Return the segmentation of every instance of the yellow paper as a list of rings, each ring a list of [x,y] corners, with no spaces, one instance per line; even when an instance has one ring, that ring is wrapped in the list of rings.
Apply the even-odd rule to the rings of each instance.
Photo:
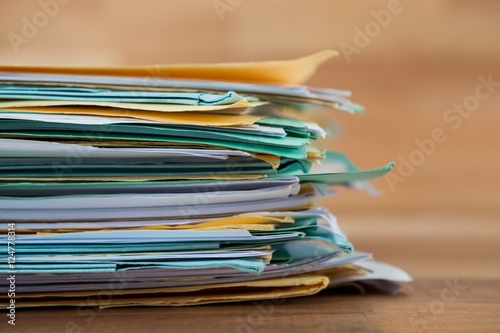
[[[253,156],[253,157],[261,160],[269,164],[275,169],[279,167],[280,165],[280,156],[268,154],[259,153],[255,153],[251,155]]]
[[[232,104],[220,105],[184,105],[176,104],[144,103],[127,103],[115,102],[93,101],[61,101],[39,100],[16,100],[14,101],[0,101],[0,109],[6,109],[30,107],[61,106],[83,106],[117,108],[121,109],[138,110],[165,112],[215,112],[213,111],[223,112],[221,111],[237,114],[243,113],[248,107],[253,107],[266,104],[268,102],[249,102],[244,99]]]
[[[269,231],[274,230],[276,224],[285,223],[293,223],[294,219],[289,216],[278,217],[262,216],[234,216],[234,217],[214,219],[194,224],[168,225],[152,225],[140,227],[131,227],[109,228],[103,227],[98,229],[99,231],[116,230],[189,230],[229,230],[240,229],[254,231]],[[35,232],[40,235],[45,234],[63,233],[70,232],[75,232],[75,229],[61,229],[59,226],[56,230],[47,229],[43,232],[27,229],[18,229],[17,231],[22,233]],[[78,229],[78,231],[95,231],[95,228],[89,228],[87,229]]]
[[[128,76],[150,78],[177,78],[234,81],[286,84],[301,84],[308,80],[316,70],[318,66],[338,53],[332,50],[325,50],[297,59],[278,61],[246,62],[209,64],[179,64],[144,66],[102,67],[60,66],[26,66],[6,65],[0,66],[0,71],[9,72],[42,73],[51,74],[94,75]]]
[[[144,228],[151,229],[156,229],[157,227],[161,227],[163,229],[203,229],[210,228],[219,229],[230,226],[233,227],[249,225],[262,225],[266,226],[275,224],[280,223],[288,223],[291,221],[287,218],[274,217],[262,216],[238,216],[234,217],[224,218],[194,224],[185,224],[176,226],[150,226]]]
[[[367,271],[357,266],[353,265],[343,265],[345,266],[335,267],[329,269],[317,271],[317,273],[322,274],[329,277],[331,280],[346,276],[351,276],[366,275]]]
[[[102,309],[106,308],[130,306],[183,306],[242,301],[272,299],[305,296],[315,294],[327,287],[329,282],[328,277],[316,274],[306,274],[297,276],[291,276],[264,280],[227,283],[212,285],[144,289],[131,289],[125,290],[113,289],[93,291],[34,293],[20,293],[19,307],[60,306],[81,306],[83,301],[86,306],[98,306]],[[45,298],[51,296],[56,298]]]
[[[53,114],[70,114],[89,115],[113,117],[125,117],[146,120],[162,122],[170,124],[195,125],[203,126],[226,127],[241,127],[251,125],[262,118],[262,116],[246,115],[220,114],[197,112],[162,112],[139,110],[127,109],[109,108],[90,106],[85,107],[71,106],[47,106],[45,107],[23,107],[9,108],[9,110],[20,112],[31,112]]]

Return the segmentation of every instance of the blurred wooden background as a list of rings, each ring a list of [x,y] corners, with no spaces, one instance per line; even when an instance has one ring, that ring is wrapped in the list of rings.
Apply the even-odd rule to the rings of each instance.
[[[349,44],[358,48],[349,56],[344,54],[325,65],[311,81],[310,85],[351,89],[354,100],[366,106],[366,116],[354,116],[334,113],[330,116],[342,129],[342,135],[331,142],[333,148],[347,152],[360,167],[369,168],[417,156],[415,140],[427,140],[435,128],[443,128],[447,140],[436,145],[435,150],[391,188],[385,178],[373,183],[384,194],[376,199],[360,193],[345,190],[340,196],[327,199],[327,203],[340,218],[341,225],[361,249],[378,252],[378,258],[391,260],[419,276],[423,268],[428,276],[452,271],[471,276],[499,276],[500,201],[500,86],[496,88],[455,130],[442,118],[448,109],[474,95],[480,77],[492,76],[494,82],[500,82],[500,1],[402,0],[394,7],[394,1],[377,1],[205,0],[192,1],[66,0],[55,6],[52,0],[32,1],[2,0],[0,7],[0,63],[101,65],[239,61],[294,58],[327,48],[339,50]],[[372,29],[366,45],[360,43],[358,30]],[[34,19],[39,26],[24,36],[22,27]],[[376,23],[374,15],[393,12],[383,25]],[[446,253],[446,260],[432,259],[434,253]],[[472,265],[465,269],[461,265],[462,258],[469,258]],[[13,34],[24,37],[23,42],[12,43]],[[428,239],[435,240],[432,246],[426,247]],[[405,262],[413,253],[412,264]],[[41,11],[54,13],[44,17]],[[401,175],[401,170],[396,169],[394,175]],[[466,246],[476,242],[472,249]]]

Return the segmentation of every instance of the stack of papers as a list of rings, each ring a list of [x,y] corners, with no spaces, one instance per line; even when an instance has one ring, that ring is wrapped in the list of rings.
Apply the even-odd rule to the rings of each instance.
[[[371,260],[371,254],[356,252],[330,211],[317,206],[319,197],[336,193],[340,186],[372,191],[366,181],[389,172],[394,163],[369,170],[358,170],[344,154],[314,148],[314,141],[326,138],[327,132],[315,122],[316,109],[358,113],[362,107],[350,101],[348,91],[307,87],[303,84],[334,51],[325,51],[295,60],[246,63],[176,65],[133,67],[54,67],[0,66],[0,220],[1,236],[0,287],[9,289],[15,282],[15,303],[17,307],[64,306],[98,306],[102,308],[149,305],[190,305],[311,295],[327,288],[346,284],[369,285],[394,294],[410,277],[398,268]],[[9,293],[1,293],[1,304],[10,304]]]

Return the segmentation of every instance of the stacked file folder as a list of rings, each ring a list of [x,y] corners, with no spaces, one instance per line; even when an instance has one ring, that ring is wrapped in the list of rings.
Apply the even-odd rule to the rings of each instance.
[[[338,187],[369,189],[365,181],[388,173],[394,164],[360,171],[343,154],[315,148],[314,142],[325,138],[328,133],[315,122],[316,110],[357,113],[363,109],[349,100],[349,91],[302,86],[320,64],[334,55],[334,51],[324,51],[301,59],[271,62],[123,67],[58,67],[0,66],[0,210],[2,250],[0,286],[7,290],[15,279],[15,302],[17,307],[62,306],[98,306],[102,308],[144,305],[188,305],[311,295],[326,288],[353,283],[372,286],[395,294],[410,277],[398,268],[371,260],[371,254],[356,252],[330,212],[318,206],[319,197],[335,193]],[[8,293],[2,291],[0,299],[5,306],[9,304]]]

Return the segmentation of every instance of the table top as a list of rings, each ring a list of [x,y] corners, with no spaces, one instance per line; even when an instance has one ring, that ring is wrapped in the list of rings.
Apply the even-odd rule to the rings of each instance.
[[[73,333],[82,332],[236,332],[388,332],[498,332],[500,325],[500,227],[497,222],[498,214],[483,213],[445,214],[441,213],[405,214],[341,214],[343,228],[360,250],[373,252],[376,258],[402,267],[414,277],[415,281],[406,286],[403,292],[395,296],[372,292],[363,295],[354,288],[326,290],[314,296],[281,300],[273,304],[257,302],[248,302],[187,307],[164,307],[122,308],[102,310],[92,308],[18,309],[16,315],[16,327],[7,326],[6,320],[0,324],[1,332]],[[369,224],[379,226],[368,228]]]

